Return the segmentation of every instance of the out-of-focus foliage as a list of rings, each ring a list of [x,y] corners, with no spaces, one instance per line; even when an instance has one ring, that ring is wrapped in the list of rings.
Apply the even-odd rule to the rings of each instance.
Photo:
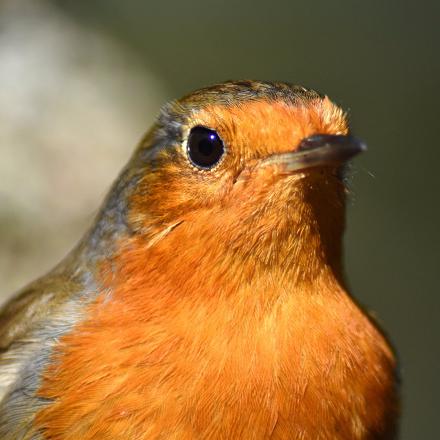
[[[104,34],[75,22],[67,15],[53,8],[50,4],[39,0],[16,2],[12,0],[0,3],[0,270],[0,299],[48,269],[60,259],[79,238],[96,210],[109,185],[118,173],[145,129],[150,124],[162,101],[164,93],[161,84],[125,45]]]

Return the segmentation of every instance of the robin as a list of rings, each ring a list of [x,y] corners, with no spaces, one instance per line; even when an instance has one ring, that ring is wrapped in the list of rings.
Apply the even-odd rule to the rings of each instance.
[[[395,358],[389,344],[371,318],[350,298],[343,275],[341,238],[344,230],[345,206],[344,164],[364,149],[364,144],[349,134],[345,113],[327,98],[314,91],[284,83],[237,81],[202,89],[165,106],[112,188],[92,228],[69,256],[48,274],[24,289],[4,307],[0,317],[0,438],[5,439],[59,440],[96,439],[304,439],[391,439],[395,436],[398,407]]]

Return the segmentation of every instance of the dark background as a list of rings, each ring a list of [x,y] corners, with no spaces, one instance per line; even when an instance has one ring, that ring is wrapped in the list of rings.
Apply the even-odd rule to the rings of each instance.
[[[201,0],[145,1],[96,0],[92,2],[59,0],[50,3],[77,24],[107,35],[124,46],[162,82],[165,99],[178,97],[202,86],[228,79],[250,79],[282,80],[305,85],[325,93],[349,112],[353,131],[368,143],[369,152],[356,160],[348,213],[348,227],[345,240],[347,273],[356,298],[374,311],[393,342],[400,356],[403,385],[403,414],[401,426],[401,439],[440,439],[438,395],[440,391],[438,375],[440,355],[439,338],[439,211],[438,183],[439,139],[439,82],[440,5],[438,1],[413,2],[401,1],[265,1],[245,0],[234,2]]]

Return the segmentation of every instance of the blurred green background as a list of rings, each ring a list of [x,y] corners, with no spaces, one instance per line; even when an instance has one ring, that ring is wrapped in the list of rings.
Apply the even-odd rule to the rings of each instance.
[[[439,151],[440,3],[436,1],[277,1],[245,0],[233,2],[203,0],[141,1],[96,0],[92,2],[60,0],[4,1],[0,4],[0,153],[0,273],[5,296],[55,263],[81,235],[103,195],[164,100],[174,98],[199,87],[227,79],[247,78],[288,81],[308,86],[325,93],[350,112],[353,131],[367,142],[370,150],[355,162],[345,244],[347,273],[355,296],[377,314],[400,354],[403,384],[403,415],[401,423],[401,439],[438,439],[440,351],[439,233],[440,219],[438,173]]]

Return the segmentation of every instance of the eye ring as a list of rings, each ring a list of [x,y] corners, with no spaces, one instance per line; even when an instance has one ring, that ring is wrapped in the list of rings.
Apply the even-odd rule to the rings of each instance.
[[[186,153],[191,164],[200,169],[205,170],[209,170],[215,167],[221,160],[225,153],[224,143],[216,131],[203,126],[195,126],[190,131],[186,145]]]

